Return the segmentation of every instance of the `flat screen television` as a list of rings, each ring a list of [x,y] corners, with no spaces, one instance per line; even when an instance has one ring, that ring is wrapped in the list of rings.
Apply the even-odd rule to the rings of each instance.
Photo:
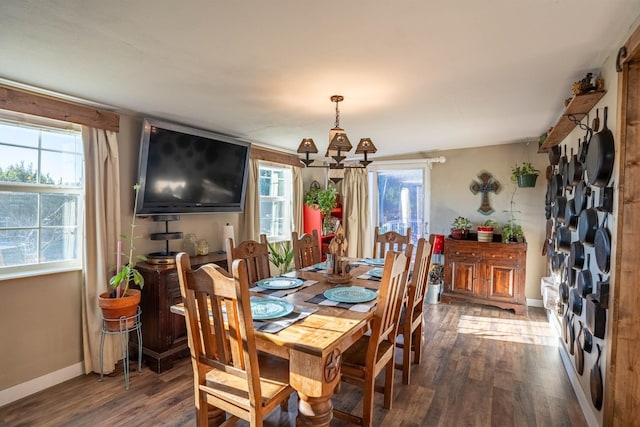
[[[250,143],[238,141],[230,137],[199,129],[153,119],[144,119],[140,148],[139,167],[139,182],[141,186],[136,214],[141,215],[219,212],[243,212],[250,150]]]

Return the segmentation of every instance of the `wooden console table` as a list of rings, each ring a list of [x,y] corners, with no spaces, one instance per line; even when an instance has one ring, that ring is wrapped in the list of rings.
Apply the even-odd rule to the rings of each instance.
[[[455,300],[459,300],[495,306],[507,309],[513,309],[516,314],[527,314],[527,309],[525,293],[527,243],[501,243],[497,237],[493,242],[481,242],[470,240],[458,240],[447,238],[444,245],[445,263],[444,288],[441,301],[448,302]]]
[[[176,264],[160,265],[141,262],[136,266],[144,277],[144,286],[142,290],[140,306],[142,311],[143,358],[150,369],[159,373],[171,368],[175,357],[183,357],[189,354],[185,321],[183,317],[170,312],[171,306],[182,302],[179,285]],[[214,263],[227,270],[227,262],[226,253],[211,253],[207,255],[191,257],[191,264],[195,268],[208,263]],[[133,341],[129,343],[137,349],[137,344]]]

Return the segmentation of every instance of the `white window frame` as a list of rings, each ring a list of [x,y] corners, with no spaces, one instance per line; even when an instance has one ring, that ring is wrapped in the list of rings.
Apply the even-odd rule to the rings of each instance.
[[[73,271],[82,269],[84,249],[84,210],[85,206],[84,177],[82,177],[80,186],[70,186],[46,184],[35,184],[15,182],[0,182],[0,191],[7,192],[33,193],[38,195],[61,194],[70,194],[78,196],[76,217],[78,223],[70,226],[76,229],[74,241],[77,249],[77,255],[75,259],[60,261],[41,262],[38,258],[37,263],[0,267],[0,280],[24,277],[28,277],[65,271]],[[47,131],[77,133],[77,137],[81,138],[81,127],[74,124],[32,116],[4,111],[0,111],[0,120],[3,124]],[[41,174],[40,155],[44,151],[60,153],[64,151],[39,146],[33,149],[38,151],[38,164],[32,166]],[[38,212],[37,225],[30,227],[9,227],[3,228],[16,230],[25,229],[38,229],[39,233],[48,227],[42,224],[42,220]],[[80,143],[80,151],[72,154],[81,156],[84,163],[84,154]],[[0,149],[13,145],[5,143],[0,139]],[[82,165],[82,173],[84,173],[84,165]],[[40,255],[38,248],[37,258]]]
[[[284,218],[285,223],[289,225],[287,232],[280,236],[276,236],[263,232],[261,224],[262,224],[263,212],[259,212],[260,222],[259,226],[260,230],[260,234],[266,234],[269,242],[272,243],[291,240],[291,233],[294,229],[293,188],[293,171],[291,166],[276,163],[259,161],[258,186],[260,185],[261,173],[262,169],[283,170],[288,172],[285,178],[288,182],[284,183],[289,186],[289,191],[285,191],[285,195],[281,196],[275,195],[264,196],[260,194],[260,188],[258,188],[259,206],[262,207],[262,201],[281,201],[285,202],[286,211]]]

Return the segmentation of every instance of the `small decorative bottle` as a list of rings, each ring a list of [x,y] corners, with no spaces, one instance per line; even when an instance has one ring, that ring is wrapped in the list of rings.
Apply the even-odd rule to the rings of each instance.
[[[209,253],[209,246],[206,240],[204,239],[199,239],[197,242],[197,256],[206,255]]]
[[[197,250],[197,238],[195,234],[187,234],[183,240],[183,251],[187,253],[190,257],[196,256]]]

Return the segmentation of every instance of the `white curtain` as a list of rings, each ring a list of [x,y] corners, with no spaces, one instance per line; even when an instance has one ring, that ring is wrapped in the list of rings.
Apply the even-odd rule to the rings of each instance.
[[[369,212],[368,173],[366,169],[356,168],[347,168],[345,172],[344,178],[341,182],[341,187],[343,202],[343,219],[345,230],[345,237],[349,243],[347,252],[347,256],[352,257],[362,257],[371,256],[373,249],[373,243],[371,223]]]
[[[259,160],[255,159],[250,159],[249,164],[249,173],[247,179],[247,186],[245,196],[245,206],[239,222],[240,226],[237,235],[238,242],[251,239],[258,241],[260,233],[260,209],[259,186]]]
[[[83,126],[82,132],[85,160],[85,231],[84,278],[82,309],[83,345],[85,373],[93,371],[99,372],[101,325],[101,311],[98,304],[98,296],[108,290],[109,268],[116,264],[117,242],[120,231],[120,188],[117,138],[115,132]],[[103,356],[103,372],[108,373],[114,370],[116,362],[121,358],[121,350],[118,337],[114,335],[106,335]]]

